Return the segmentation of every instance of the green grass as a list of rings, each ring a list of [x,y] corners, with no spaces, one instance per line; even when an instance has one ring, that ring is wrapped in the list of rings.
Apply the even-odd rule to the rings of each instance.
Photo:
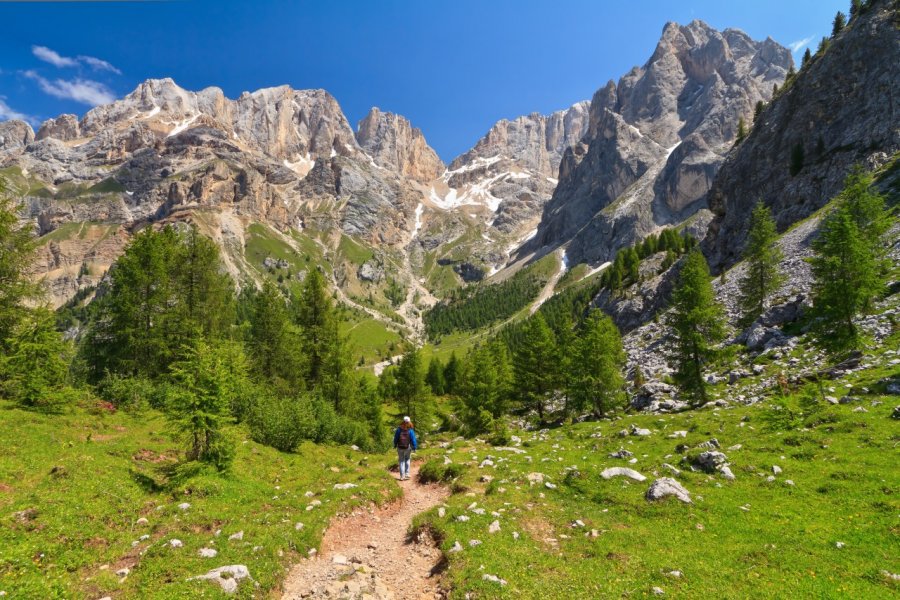
[[[471,441],[456,441],[446,450],[430,448],[420,453],[427,459],[445,455],[464,468],[443,519],[435,509],[417,520],[435,530],[449,559],[448,580],[452,598],[565,598],[653,597],[652,587],[661,587],[669,598],[886,598],[900,594],[900,586],[880,572],[900,573],[900,471],[896,467],[900,428],[890,416],[897,399],[874,395],[862,396],[867,413],[852,413],[853,405],[828,406],[797,430],[775,432],[766,423],[767,409],[761,406],[698,411],[666,416],[641,415],[610,422],[576,424],[543,432],[521,432],[520,454]],[[680,444],[694,445],[717,437],[737,478],[731,483],[720,476],[691,471],[675,448]],[[677,478],[692,494],[695,504],[687,505],[671,499],[650,504],[643,496],[655,476],[671,476],[661,464],[670,463],[683,471]],[[649,478],[641,484],[621,477],[603,480],[598,473],[611,466],[630,466]],[[617,432],[633,424],[654,431],[650,438],[618,437]],[[527,473],[541,472],[556,488],[528,484]],[[636,465],[607,455],[624,447],[638,459]],[[481,579],[487,573],[509,581],[506,586]],[[774,482],[766,481],[774,464],[784,469]],[[685,439],[670,439],[665,436],[676,430],[689,431]],[[488,534],[488,525],[497,518],[502,531]],[[481,516],[466,508],[474,502],[487,512]],[[489,456],[497,466],[478,467]],[[465,550],[448,553],[457,540]],[[478,482],[481,475],[493,476],[493,483]],[[675,569],[683,573],[681,579],[666,575]],[[462,513],[471,517],[466,523],[455,520]],[[470,548],[469,540],[484,542]],[[572,527],[578,519],[586,525]]]
[[[367,261],[374,257],[374,252],[370,249],[357,242],[348,236],[342,235],[338,248],[340,256],[352,263],[358,265],[362,265]]]
[[[362,356],[366,364],[372,364],[381,360],[390,354],[390,348],[392,344],[397,348],[402,341],[401,336],[396,332],[391,330],[383,323],[366,315],[358,318],[342,321],[341,326],[341,334],[347,336],[353,352],[353,356],[356,361]]]
[[[233,472],[224,476],[212,473],[198,475],[171,489],[158,489],[159,469],[174,459],[180,446],[166,433],[166,421],[155,411],[136,417],[121,413],[96,417],[80,409],[62,416],[44,416],[0,405],[0,588],[12,598],[98,598],[104,596],[143,598],[210,598],[225,597],[213,583],[185,580],[222,565],[245,564],[260,588],[242,584],[237,598],[261,597],[279,586],[286,568],[317,546],[330,517],[357,504],[389,500],[400,492],[381,467],[381,457],[372,457],[372,468],[366,456],[346,448],[305,445],[295,454],[284,454],[245,439],[241,429]],[[199,558],[198,551],[202,546],[218,550],[217,558]],[[357,482],[358,489],[333,490],[334,483]],[[122,582],[115,572],[127,566],[132,571]],[[243,530],[243,541],[229,541],[228,536]],[[183,541],[181,549],[166,545],[174,538]],[[320,500],[321,506],[305,510],[312,500]],[[31,517],[15,516],[22,511],[34,511]],[[192,505],[185,511],[177,507],[183,501]],[[147,525],[136,524],[141,516],[149,520]]]

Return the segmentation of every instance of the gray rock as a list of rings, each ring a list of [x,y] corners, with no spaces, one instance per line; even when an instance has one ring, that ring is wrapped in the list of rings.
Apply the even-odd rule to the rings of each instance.
[[[896,115],[886,119],[883,108],[898,84],[899,72],[891,66],[900,62],[892,4],[880,2],[832,39],[828,51],[800,71],[789,87],[767,106],[746,140],[731,153],[718,172],[707,196],[707,201],[716,217],[704,246],[714,271],[736,262],[745,245],[750,213],[760,197],[766,200],[781,231],[819,209],[842,189],[845,176],[853,163],[861,163],[871,170],[900,149]],[[798,173],[789,169],[792,152],[799,144],[803,145],[806,160]],[[864,63],[872,68],[859,69]]]
[[[633,469],[622,467],[614,467],[605,469],[601,473],[601,477],[604,479],[610,479],[614,477],[621,476],[627,477],[636,481],[641,482],[646,480],[646,477]]]
[[[723,452],[709,451],[705,451],[696,457],[694,464],[698,466],[705,471],[710,473],[720,469],[724,465],[727,463],[727,457]]]
[[[677,223],[702,208],[704,197],[735,135],[738,116],[749,117],[756,100],[768,100],[774,82],[781,82],[791,62],[790,52],[770,39],[758,43],[737,30],[716,31],[699,20],[686,25],[666,24],[656,50],[644,67],[636,67],[615,83],[611,81],[595,93],[591,103],[589,129],[581,143],[568,149],[561,162],[558,186],[546,208],[538,233],[525,250],[568,243],[567,254],[574,263],[585,261],[595,263],[610,260],[616,248],[626,246],[664,224]]]
[[[203,558],[212,558],[216,557],[218,553],[217,550],[210,548],[201,548],[198,552],[199,556]]]
[[[659,500],[668,496],[673,496],[685,503],[691,503],[690,493],[678,482],[674,479],[665,477],[654,481],[646,493],[647,500],[652,501]]]
[[[202,575],[189,578],[188,581],[195,580],[206,580],[216,584],[227,594],[234,594],[237,590],[242,580],[247,579],[253,580],[248,569],[245,565],[230,565],[213,569]]]

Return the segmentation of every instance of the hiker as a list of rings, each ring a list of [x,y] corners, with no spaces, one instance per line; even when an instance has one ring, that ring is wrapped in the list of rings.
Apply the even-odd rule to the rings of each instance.
[[[398,452],[398,456],[400,472],[400,480],[409,480],[409,476],[411,453],[417,449],[417,441],[411,420],[409,416],[404,416],[403,421],[400,426],[396,429],[393,443]]]

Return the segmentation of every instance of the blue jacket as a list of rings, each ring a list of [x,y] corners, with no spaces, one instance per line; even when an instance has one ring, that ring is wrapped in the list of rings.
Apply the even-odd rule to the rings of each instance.
[[[409,430],[410,438],[410,446],[413,450],[417,450],[417,439],[414,431],[411,427]],[[401,429],[399,426],[395,431],[393,445],[396,449],[398,446]]]

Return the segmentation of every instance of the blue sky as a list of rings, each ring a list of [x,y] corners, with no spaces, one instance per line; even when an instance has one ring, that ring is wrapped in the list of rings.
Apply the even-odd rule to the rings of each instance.
[[[589,98],[598,87],[647,61],[667,20],[685,23],[697,17],[720,29],[738,27],[758,40],[770,36],[784,45],[795,43],[798,63],[805,39],[814,49],[822,35],[829,35],[836,10],[847,12],[848,0],[759,0],[736,2],[717,0],[630,0],[614,2],[595,0],[455,0],[393,1],[182,0],[167,2],[0,2],[0,22],[5,23],[0,41],[0,120],[20,116],[35,123],[64,112],[83,115],[92,105],[125,95],[144,79],[170,76],[182,87],[194,90],[216,85],[233,99],[243,91],[284,84],[299,88],[323,88],[335,95],[353,126],[373,106],[402,114],[421,130],[446,162],[472,146],[496,120],[534,112],[548,113]]]

